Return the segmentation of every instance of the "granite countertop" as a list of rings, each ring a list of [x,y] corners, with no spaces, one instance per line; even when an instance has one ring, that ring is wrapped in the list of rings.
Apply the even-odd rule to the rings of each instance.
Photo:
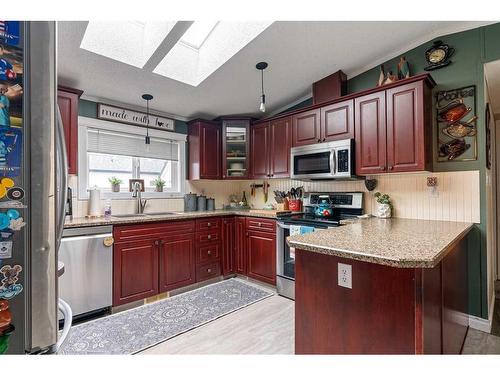
[[[463,238],[473,227],[472,223],[425,220],[394,218],[388,219],[371,218],[360,220],[344,225],[302,235],[291,236],[287,238],[289,245],[298,249],[379,264],[403,268],[431,268],[437,265],[459,240]]]
[[[88,227],[93,226],[129,224],[147,223],[152,222],[175,220],[180,220],[201,218],[219,216],[244,216],[277,219],[277,211],[271,210],[215,210],[213,211],[202,211],[188,212],[178,211],[163,215],[153,215],[149,216],[146,212],[144,216],[139,216],[120,217],[112,216],[108,218],[103,217],[93,218],[79,217],[70,219],[68,217],[65,222],[64,228]]]

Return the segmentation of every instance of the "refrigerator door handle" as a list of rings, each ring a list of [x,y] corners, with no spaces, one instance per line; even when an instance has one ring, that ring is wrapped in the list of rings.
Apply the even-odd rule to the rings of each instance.
[[[58,215],[57,220],[56,236],[57,243],[59,246],[62,236],[64,227],[66,210],[65,207],[67,199],[68,183],[67,184],[68,174],[68,164],[65,139],[64,138],[64,132],[62,120],[59,109],[58,107],[57,112],[57,131],[56,135],[57,139],[56,146],[57,148],[56,152],[60,159],[57,168],[57,175],[59,179],[58,189],[59,189],[57,196],[59,200],[57,204]]]

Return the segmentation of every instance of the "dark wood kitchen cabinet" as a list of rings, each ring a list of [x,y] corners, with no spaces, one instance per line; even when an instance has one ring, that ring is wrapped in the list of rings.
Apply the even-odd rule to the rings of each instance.
[[[195,249],[196,247],[196,282],[207,280],[221,275],[221,257],[223,242],[222,233],[222,222],[221,218],[215,217],[209,217],[211,218],[199,219],[196,220]]]
[[[211,121],[196,119],[188,123],[189,160],[189,180],[212,179],[222,179],[222,148],[221,127],[219,123]]]
[[[251,126],[251,162],[252,178],[257,179],[268,178],[270,175],[269,168],[270,146],[270,134],[269,123],[267,122]]]
[[[246,241],[246,221],[245,217],[236,217],[235,220],[235,266],[237,274],[247,275],[247,264]]]
[[[406,172],[430,170],[430,163],[432,159],[431,110],[431,90],[422,80],[386,90],[387,126],[387,172]]]
[[[236,273],[236,253],[235,249],[236,241],[235,218],[234,217],[230,218],[223,218],[222,221],[222,273],[224,276]]]
[[[292,147],[307,145],[319,142],[321,138],[320,121],[320,109],[318,108],[299,113],[292,116]]]
[[[121,243],[115,243],[113,251],[113,306],[120,305],[149,297],[158,294],[159,289],[158,280],[158,258],[159,240],[146,240],[144,241],[136,241]]]
[[[252,126],[251,131],[251,141],[252,175],[254,179],[271,178],[285,178],[290,176],[290,156],[291,140],[292,136],[291,131],[291,117],[285,117]]]
[[[385,91],[380,91],[361,97],[355,99],[355,124],[356,174],[361,175],[383,173],[386,169],[386,126]]]
[[[186,234],[171,235],[160,240],[159,255],[159,289],[160,293],[172,290],[181,287],[189,285],[195,282],[195,255],[194,236],[191,232]]]
[[[216,120],[222,120],[222,179],[246,179],[250,177],[250,128],[251,118],[241,117],[221,117]]]
[[[61,115],[61,120],[63,124],[67,155],[68,157],[68,174],[77,174],[78,168],[78,121],[79,99],[83,92],[83,91],[62,86],[58,86],[58,96],[57,98],[59,111]]]
[[[290,175],[290,151],[292,142],[291,125],[291,117],[286,117],[270,121],[269,123],[270,133],[270,146],[271,151],[269,157],[269,166],[270,164],[269,172],[271,178],[288,178]]]
[[[429,76],[425,75],[419,77],[415,77],[409,82],[405,84],[398,83],[355,99],[355,122],[356,174],[361,175],[388,173],[410,172],[431,170],[432,156],[432,89],[434,82]]]
[[[268,219],[246,218],[247,239],[246,241],[247,263],[247,276],[262,281],[275,285],[276,281],[276,242],[275,221]]]
[[[321,117],[320,136],[321,142],[326,142],[354,138],[354,100],[350,100],[331,104],[321,108]]]

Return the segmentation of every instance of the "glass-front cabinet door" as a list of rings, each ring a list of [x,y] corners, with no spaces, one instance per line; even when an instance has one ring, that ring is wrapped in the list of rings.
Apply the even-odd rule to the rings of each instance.
[[[249,129],[251,118],[222,118],[223,132],[223,179],[244,179],[249,177]]]

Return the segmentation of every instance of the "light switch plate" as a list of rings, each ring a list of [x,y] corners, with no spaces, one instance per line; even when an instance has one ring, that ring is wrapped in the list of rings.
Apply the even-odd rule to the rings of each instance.
[[[339,286],[347,288],[352,289],[352,266],[347,264],[338,263],[338,284]]]

